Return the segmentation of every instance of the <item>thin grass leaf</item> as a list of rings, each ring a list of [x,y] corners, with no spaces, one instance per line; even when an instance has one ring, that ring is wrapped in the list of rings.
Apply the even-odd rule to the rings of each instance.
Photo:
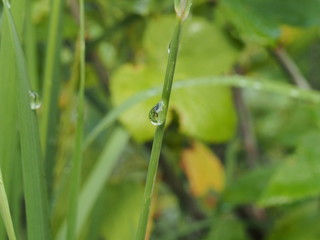
[[[52,7],[50,18],[49,26],[48,41],[46,54],[44,74],[43,99],[43,105],[47,106],[43,111],[42,115],[41,124],[41,139],[43,144],[45,144],[47,139],[51,108],[51,104],[53,95],[54,88],[58,88],[56,74],[57,68],[57,61],[59,54],[60,45],[61,19],[62,0],[54,0],[56,1],[51,1]],[[43,145],[43,150],[45,150],[45,146]]]
[[[17,84],[17,67],[15,62],[14,44],[10,35],[10,30],[9,23],[4,13],[1,16],[1,26],[0,69],[0,127],[0,162],[3,175],[3,179],[7,193],[7,197],[10,204],[11,212],[14,226],[17,236],[19,236],[24,224],[21,220],[22,214],[21,202],[22,190],[22,178],[20,158],[20,154],[17,150],[19,139],[17,128],[18,122],[17,117],[16,100],[17,96],[16,92]],[[20,37],[24,30],[25,15],[24,13],[30,9],[26,2],[27,1],[13,1],[11,8],[17,31]],[[6,239],[6,231],[0,221],[0,239]]]
[[[84,4],[83,0],[80,0],[80,27],[79,36],[80,58],[80,86],[78,96],[77,121],[75,144],[72,163],[71,182],[70,186],[69,205],[68,224],[67,235],[67,239],[70,240],[76,239],[77,212],[78,206],[78,198],[80,186],[80,180],[82,161],[82,148],[83,138],[84,116],[84,102],[85,80],[85,23],[84,8]]]
[[[135,240],[143,240],[145,239],[152,197],[155,184],[158,165],[161,149],[167,115],[173,80],[175,69],[178,53],[180,42],[180,38],[182,27],[182,22],[186,19],[188,14],[186,8],[191,8],[189,7],[180,5],[181,10],[180,15],[177,13],[178,18],[177,23],[169,48],[169,53],[166,72],[162,93],[161,99],[150,112],[149,117],[152,123],[157,126],[154,137],[148,170],[143,200],[143,206],[142,206],[137,234]],[[186,3],[186,0],[182,0],[180,1]]]
[[[0,170],[0,210],[3,221],[6,228],[9,239],[10,240],[16,240],[13,224],[9,207],[9,205],[6,192],[5,189],[2,177],[1,168]]]
[[[53,173],[55,157],[55,146],[57,134],[56,127],[58,119],[57,117],[58,107],[57,102],[59,88],[60,84],[59,71],[60,66],[59,61],[61,45],[62,21],[63,13],[62,8],[64,1],[60,0],[51,1],[51,7],[48,33],[45,63],[43,79],[44,82],[42,91],[43,101],[43,109],[40,116],[40,136],[42,149],[45,161],[46,176],[49,195],[51,195],[53,178]]]
[[[25,32],[25,45],[26,57],[28,65],[28,72],[30,76],[29,77],[32,90],[39,92],[39,78],[37,68],[38,64],[38,60],[36,52],[36,44],[35,35],[36,37],[34,26],[32,22],[32,9],[31,7],[27,7],[26,12],[26,18],[25,22],[26,27]]]
[[[36,240],[51,239],[49,228],[48,203],[46,197],[45,180],[43,174],[43,170],[41,152],[37,122],[35,112],[30,109],[29,83],[27,70],[24,55],[15,26],[9,7],[8,1],[2,0],[5,11],[5,16],[9,23],[10,29],[10,35],[14,44],[14,49],[18,71],[17,98],[17,104],[21,151],[21,155],[24,187],[27,217],[28,239]]]
[[[103,188],[111,174],[112,171],[120,155],[123,151],[128,143],[129,137],[128,133],[120,127],[116,127],[109,136],[112,136],[108,140],[98,160],[84,184],[79,197],[78,214],[77,212],[78,218],[76,228],[76,236],[79,236],[80,232],[83,227],[86,220]],[[65,221],[57,234],[56,240],[61,240],[65,239],[67,225]]]

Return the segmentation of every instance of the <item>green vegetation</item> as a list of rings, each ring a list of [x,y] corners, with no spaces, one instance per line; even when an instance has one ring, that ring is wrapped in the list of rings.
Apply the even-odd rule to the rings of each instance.
[[[0,7],[0,212],[0,239],[54,240],[121,240],[125,239],[140,240],[259,240],[319,240],[320,211],[319,206],[320,182],[320,110],[319,78],[320,42],[319,0],[292,1],[264,0],[192,0],[151,0],[78,0],[63,1],[59,0],[2,0]]]

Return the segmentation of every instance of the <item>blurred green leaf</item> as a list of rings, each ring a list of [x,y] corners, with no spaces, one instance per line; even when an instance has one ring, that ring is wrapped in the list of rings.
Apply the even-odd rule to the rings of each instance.
[[[304,27],[319,26],[320,22],[318,15],[320,11],[320,0],[307,0],[303,2],[303,7],[300,0],[284,0],[280,1],[276,0],[244,0],[240,1],[236,0],[224,0],[222,3],[222,11],[226,20],[232,22],[240,33],[241,37],[247,40],[265,44],[272,44],[280,37],[280,25],[288,25]]]
[[[209,86],[204,87],[194,87],[187,89],[179,89],[172,95],[171,108],[178,112],[180,117],[180,128],[183,133],[195,137],[208,141],[221,142],[228,140],[234,133],[236,122],[236,118],[229,89],[227,87]],[[183,33],[181,50],[179,54],[176,72],[175,79],[184,79],[194,77],[220,74],[229,71],[238,56],[238,50],[228,43],[228,40],[220,29],[201,18],[194,18],[186,23]],[[152,19],[149,23],[145,34],[144,43],[146,54],[146,65],[126,65],[120,68],[113,76],[111,83],[112,98],[115,105],[118,105],[133,94],[149,87],[161,85],[165,70],[170,36],[173,29],[175,18],[171,16]],[[148,118],[148,113],[158,99],[153,99],[138,105],[122,115],[121,121],[127,128],[134,138],[141,141],[150,140],[155,129],[150,125]]]
[[[204,239],[209,240],[247,240],[249,239],[246,235],[245,229],[243,224],[238,220],[235,218],[231,216],[223,216],[216,220],[211,229],[207,238]]]
[[[282,240],[286,239],[295,240],[318,240],[320,235],[320,230],[319,226],[320,222],[320,213],[318,209],[318,201],[312,201],[314,202],[304,204],[295,208],[289,212],[277,222],[267,238],[269,240]]]
[[[267,206],[288,203],[318,195],[320,192],[320,184],[319,180],[320,176],[320,150],[318,146],[320,139],[320,132],[318,131],[312,133],[306,134],[298,146],[296,153],[284,161],[273,176],[268,186],[260,199],[259,204],[263,206]]]
[[[135,183],[126,182],[122,182],[117,184],[109,185],[106,190],[107,194],[103,208],[106,212],[106,216],[105,221],[103,227],[103,236],[107,239],[118,240],[131,239],[135,234],[138,223],[140,210],[137,206],[141,205],[143,193],[143,186],[139,184]]]
[[[230,203],[235,205],[240,204],[248,204],[257,202],[261,194],[266,187],[275,169],[276,168],[273,166],[264,167],[260,167],[243,174],[242,176],[235,180],[228,186],[223,194],[223,198],[224,202]]]

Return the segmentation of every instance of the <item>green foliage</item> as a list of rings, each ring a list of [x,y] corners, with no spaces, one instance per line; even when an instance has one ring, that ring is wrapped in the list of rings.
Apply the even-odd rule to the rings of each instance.
[[[301,7],[301,1],[297,0],[286,0],[282,1],[272,0],[264,1],[266,0],[244,0],[240,1],[234,0],[226,0],[222,2],[222,14],[224,14],[224,18],[234,24],[240,35],[245,40],[252,41],[264,44],[275,44],[281,33],[281,25],[289,25],[303,27],[319,26],[320,22],[318,16],[320,9],[320,1],[316,0],[308,0],[304,2],[303,7]]]
[[[221,239],[226,240],[247,240],[249,239],[246,235],[244,227],[239,220],[231,216],[219,216],[215,221],[212,227],[212,233],[211,231],[206,239],[207,240],[217,240]]]
[[[220,0],[194,0],[188,19],[184,21],[190,1],[159,0],[86,0],[80,10],[79,1],[46,1],[2,0],[0,11],[0,163],[7,200],[1,187],[1,211],[5,222],[0,221],[0,238],[35,240],[51,239],[62,240],[133,239],[137,231],[141,203],[145,202],[140,237],[146,232],[147,239],[160,240],[186,239],[249,240],[314,240],[319,239],[320,153],[319,69],[320,53],[319,20],[320,0]],[[186,150],[194,151],[195,142],[203,145],[221,166],[213,171],[197,172],[191,178],[189,173],[201,162],[200,155],[190,156],[187,163],[181,159]],[[168,113],[165,125],[153,126],[148,119],[149,111],[160,99],[168,101],[170,93],[170,103],[162,106]],[[42,108],[31,110],[29,90],[36,91],[42,100]],[[206,190],[205,183],[221,181],[226,174],[227,181],[217,190]],[[299,74],[311,89],[300,89],[295,80]],[[144,198],[143,194],[148,165],[150,169]],[[205,189],[204,194],[199,197],[193,187]],[[81,26],[81,38],[86,44],[76,45]],[[150,142],[155,134],[153,149]],[[165,91],[161,97],[165,77]],[[75,165],[70,161],[75,156]]]
[[[128,182],[129,183],[114,184],[106,188],[106,197],[105,204],[113,207],[108,210],[108,214],[105,219],[102,226],[103,227],[102,232],[103,236],[108,239],[120,240],[123,239],[130,239],[135,235],[138,224],[140,209],[137,207],[131,207],[134,206],[140,206],[142,200],[143,192],[143,186]],[[117,224],[120,222],[122,224]]]
[[[172,97],[171,104],[171,109],[177,112],[180,118],[180,125],[182,133],[208,141],[222,142],[228,140],[233,134],[235,129],[236,119],[234,109],[232,105],[230,91],[226,87],[210,86],[201,87],[177,90]],[[224,73],[230,69],[235,60],[238,55],[238,50],[234,47],[228,44],[228,39],[219,28],[211,25],[203,19],[199,18],[193,18],[192,21],[187,21],[185,25],[181,40],[182,44],[177,65],[176,76],[177,80]],[[161,74],[164,71],[170,39],[170,35],[172,32],[173,17],[153,18],[148,24],[144,38],[145,54],[145,64],[131,65],[126,65],[122,67],[114,74],[111,84],[112,97],[115,104],[120,104],[130,96],[142,90],[161,84],[163,78]],[[149,111],[158,99],[154,98],[139,104],[122,115],[120,119],[130,132],[137,140],[142,141],[149,140],[153,134],[153,126],[149,124],[149,120],[144,113]],[[131,120],[137,118],[137,122]],[[214,58],[211,54],[215,52]]]
[[[319,160],[320,154],[319,148],[316,146],[320,139],[320,132],[314,132],[305,135],[298,146],[295,154],[283,161],[275,173],[265,191],[260,200],[260,204],[264,206],[287,203],[318,195],[320,191],[320,185],[317,180],[320,175],[319,170],[320,164]]]
[[[307,202],[302,205],[294,207],[293,209],[278,220],[275,227],[271,230],[270,234],[267,239],[272,240],[288,239],[297,240],[303,239],[310,240],[314,240],[318,239],[320,234],[318,226],[319,226],[320,217],[318,209],[318,201],[313,201],[311,202]]]

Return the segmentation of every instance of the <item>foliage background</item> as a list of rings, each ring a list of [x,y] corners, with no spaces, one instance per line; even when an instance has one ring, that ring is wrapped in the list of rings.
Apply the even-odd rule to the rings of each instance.
[[[319,240],[320,147],[320,122],[319,101],[302,100],[301,89],[311,96],[318,94],[320,49],[319,20],[320,0],[281,0],[194,0],[191,15],[184,26],[174,82],[184,85],[184,81],[201,77],[221,78],[236,75],[243,76],[236,85],[241,87],[207,84],[178,88],[173,90],[157,182],[148,232],[149,239],[167,240],[171,239],[238,240],[242,239],[293,240]],[[148,113],[159,99],[158,93],[146,94],[147,89],[162,86],[169,46],[175,19],[172,0],[138,0],[89,0],[85,2],[86,26],[86,38],[85,141],[79,201],[77,239],[133,239],[137,227],[154,128],[149,122]],[[39,120],[40,136],[43,153],[43,184],[47,187],[50,223],[53,238],[63,240],[69,188],[71,160],[76,132],[76,118],[79,60],[79,48],[76,43],[79,26],[78,2],[73,0],[58,2],[43,0],[25,2],[14,0],[11,7],[26,58],[31,88],[39,93],[43,100],[42,107],[36,111]],[[15,112],[15,94],[8,91],[14,89],[6,79],[14,79],[15,72],[10,55],[14,48],[6,39],[7,31],[3,14],[1,14],[1,87],[0,91],[1,141],[1,165],[15,229],[18,239],[26,239],[26,217],[24,211],[24,181],[22,177],[20,146],[25,144],[18,139],[17,125],[19,111]],[[293,87],[291,93],[266,91],[265,84]],[[44,91],[46,78],[54,79],[50,92]],[[106,127],[96,130],[98,136],[92,141],[91,135],[103,121]],[[5,239],[5,231],[1,225],[0,239]],[[143,96],[133,105],[137,93]],[[55,34],[50,35],[51,29],[56,29]],[[51,75],[45,75],[52,66]],[[254,85],[247,84],[255,78]],[[45,117],[49,115],[48,128]],[[50,61],[50,50],[54,56]],[[49,21],[56,23],[53,28]]]

